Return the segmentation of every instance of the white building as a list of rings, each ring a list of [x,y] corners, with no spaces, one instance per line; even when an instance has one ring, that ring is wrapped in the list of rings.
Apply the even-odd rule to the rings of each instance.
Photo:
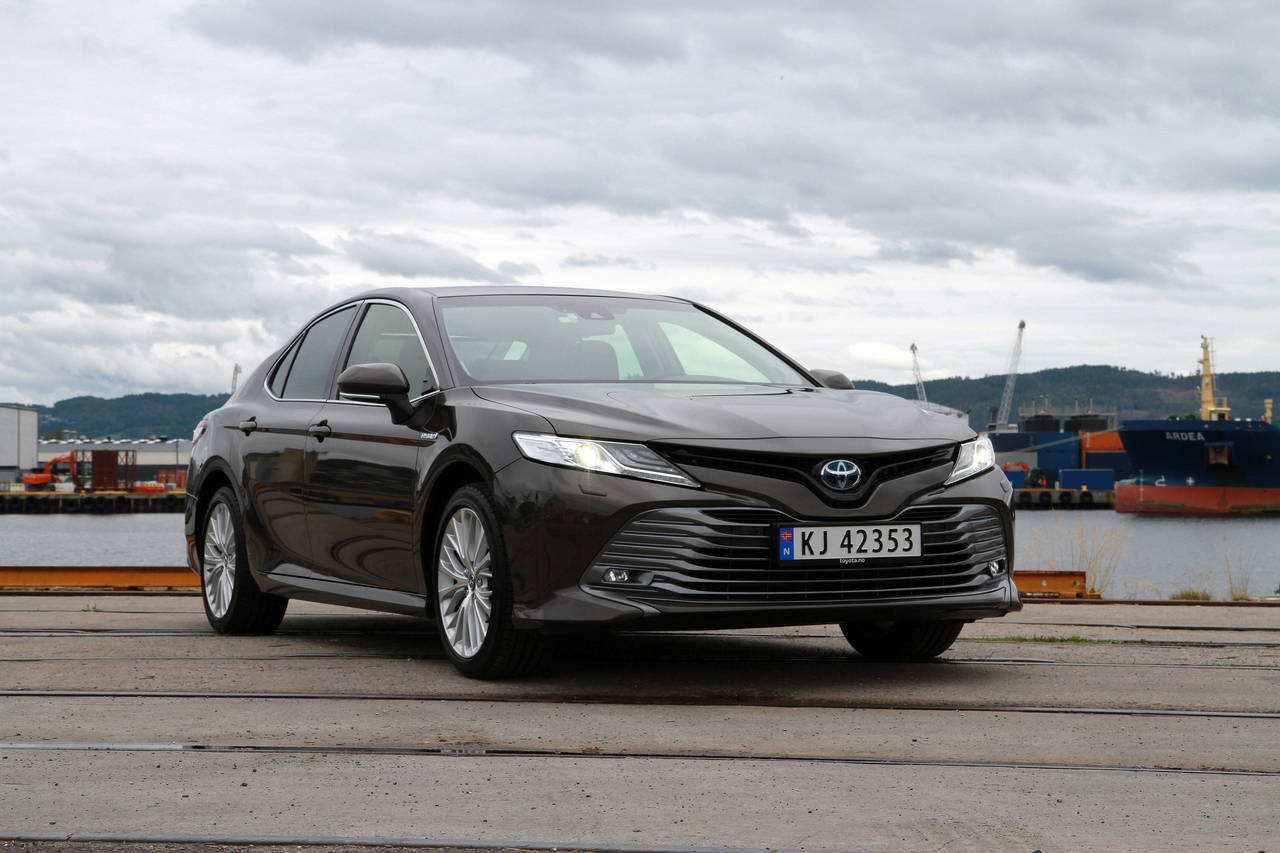
[[[20,481],[22,472],[37,466],[38,412],[34,409],[11,406],[0,406],[0,481],[16,482]]]

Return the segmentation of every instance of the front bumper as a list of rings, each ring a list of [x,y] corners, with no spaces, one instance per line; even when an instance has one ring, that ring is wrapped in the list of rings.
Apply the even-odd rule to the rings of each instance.
[[[968,621],[1001,616],[1023,608],[1011,576],[1006,576],[969,592],[813,606],[780,604],[741,606],[707,605],[677,609],[658,610],[643,602],[629,601],[624,597],[606,599],[580,588],[559,591],[539,608],[517,607],[516,622],[524,627],[563,629],[601,628],[697,630],[831,624],[849,621],[922,621],[951,620]]]
[[[1012,523],[1001,476],[981,477],[954,488],[930,490],[896,513],[812,507],[791,509],[765,492],[754,495],[707,489],[697,491],[615,478],[598,478],[581,490],[576,471],[517,465],[521,470],[522,498],[507,530],[516,590],[515,622],[523,627],[727,628],[830,623],[845,621],[975,619],[1002,615],[1022,608],[1012,581]],[[777,564],[773,558],[776,525],[814,523],[919,523],[925,555],[908,560],[874,560],[850,565]],[[556,495],[557,507],[530,507],[529,495]],[[612,584],[605,576],[609,569],[627,569],[632,581]],[[547,477],[531,490],[529,477]]]

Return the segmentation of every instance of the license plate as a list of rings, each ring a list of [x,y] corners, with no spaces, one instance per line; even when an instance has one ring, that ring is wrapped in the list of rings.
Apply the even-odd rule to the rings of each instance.
[[[778,529],[778,559],[783,562],[814,560],[862,561],[868,559],[922,556],[920,525],[874,525],[870,526],[810,526],[782,527]]]

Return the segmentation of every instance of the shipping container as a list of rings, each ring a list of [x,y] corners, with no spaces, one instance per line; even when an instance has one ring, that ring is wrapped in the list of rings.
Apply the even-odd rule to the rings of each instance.
[[[1091,491],[1105,491],[1114,489],[1116,479],[1113,471],[1109,469],[1094,469],[1064,469],[1059,472],[1059,479],[1060,487],[1064,489],[1087,489]]]
[[[1014,468],[1004,472],[1012,487],[1016,489],[1020,489],[1025,488],[1027,476],[1028,472],[1024,471],[1019,468]]]
[[[1087,452],[1086,457],[1086,466],[1090,469],[1111,469],[1115,474],[1116,480],[1132,478],[1135,474],[1127,454],[1122,452]]]

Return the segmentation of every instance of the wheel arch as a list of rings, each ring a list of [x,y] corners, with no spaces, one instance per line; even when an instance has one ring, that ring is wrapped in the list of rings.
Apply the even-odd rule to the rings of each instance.
[[[431,608],[434,612],[434,597],[430,593],[432,581],[431,566],[435,551],[435,538],[448,502],[456,491],[466,485],[489,485],[492,481],[492,475],[481,460],[458,456],[442,463],[432,475],[425,491],[425,499],[422,505],[419,536],[422,569]]]
[[[244,502],[229,471],[219,458],[207,462],[195,493],[194,526],[193,534],[198,545],[208,511],[209,503],[215,493],[223,486],[231,487],[241,504],[241,510],[244,511]]]

